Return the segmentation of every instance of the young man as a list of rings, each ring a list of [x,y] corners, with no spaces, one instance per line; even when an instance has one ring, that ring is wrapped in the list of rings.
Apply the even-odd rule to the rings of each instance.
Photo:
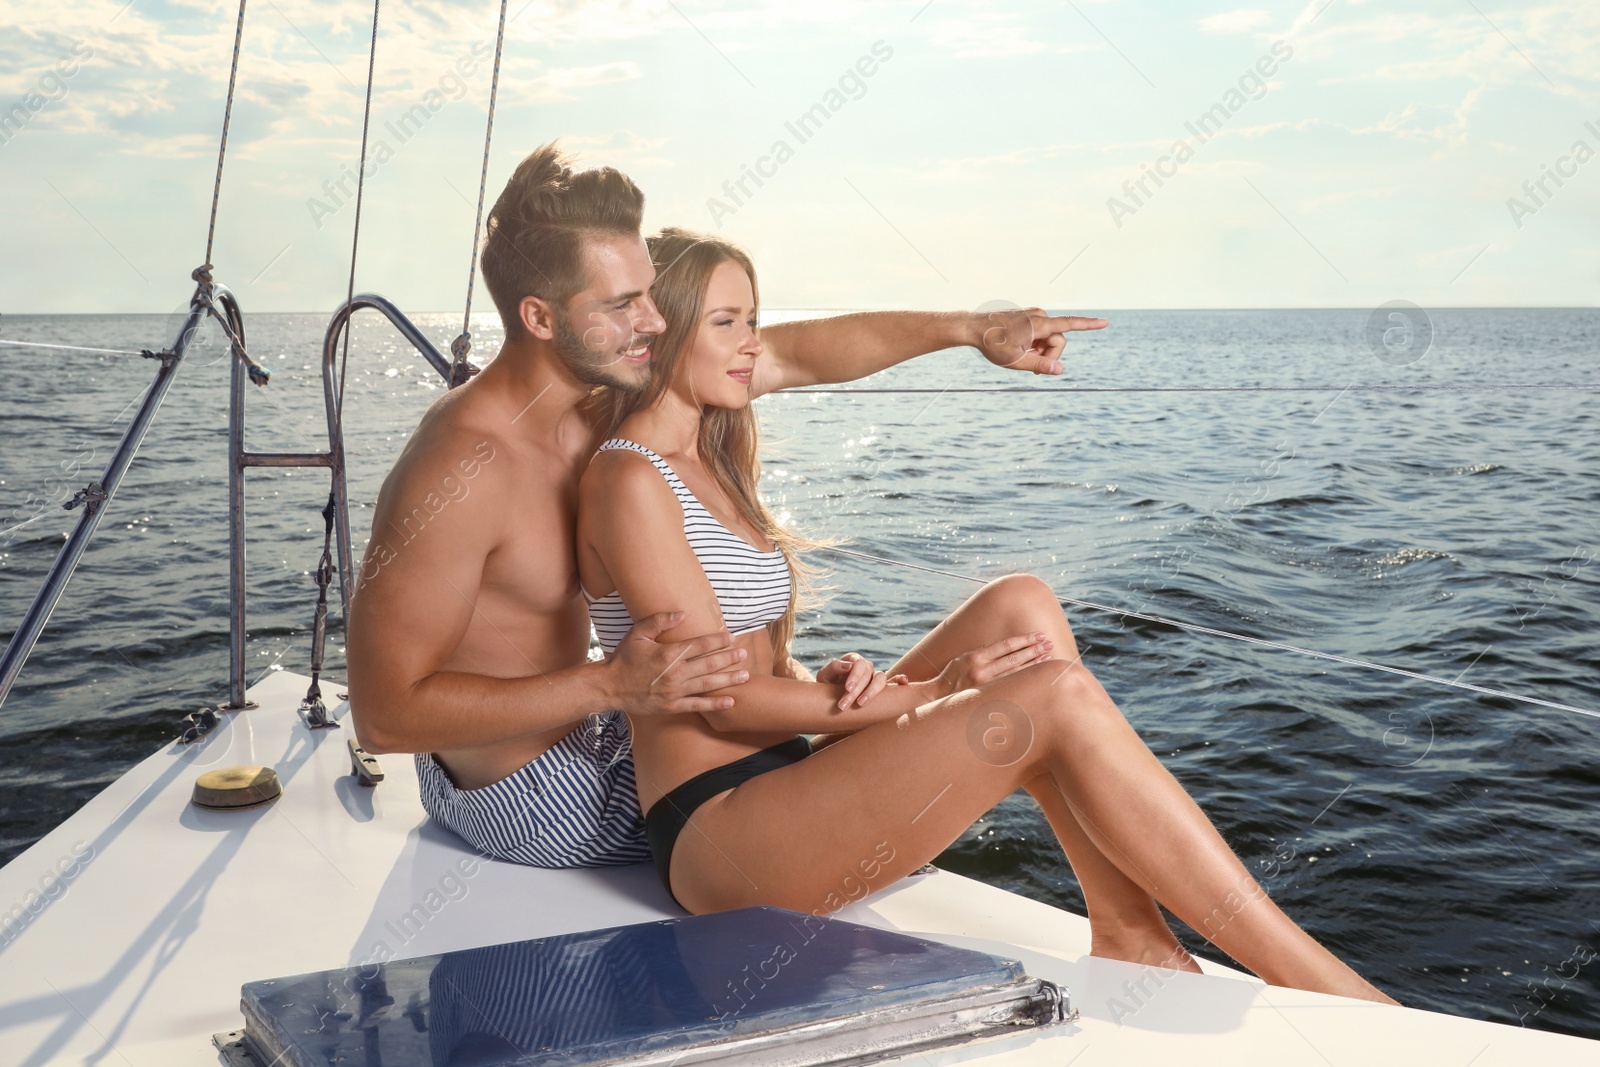
[[[482,373],[434,403],[407,444],[379,494],[371,539],[355,585],[348,643],[350,710],[360,743],[371,753],[415,752],[424,808],[488,855],[549,868],[647,861],[624,716],[712,711],[733,701],[703,695],[746,680],[728,633],[682,642],[656,641],[677,619],[670,613],[639,620],[606,661],[588,662],[589,624],[574,559],[575,489],[602,433],[581,403],[594,386],[637,389],[649,379],[649,342],[666,327],[648,295],[655,273],[640,233],[644,197],[631,180],[611,167],[576,171],[554,143],[536,150],[519,165],[492,210],[482,256],[484,280],[505,323],[505,344]],[[1058,375],[1065,331],[1101,328],[1104,320],[1049,316],[1031,309],[994,313],[866,313],[766,327],[751,393],[859,378],[920,354],[962,345],[977,347],[996,366]]]

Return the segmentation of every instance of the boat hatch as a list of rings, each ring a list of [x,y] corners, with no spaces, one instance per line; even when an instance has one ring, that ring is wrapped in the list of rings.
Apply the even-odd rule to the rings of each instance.
[[[551,1065],[732,1063],[766,1065],[850,1064],[943,1047],[1063,1021],[1068,1017],[1067,991],[1051,982],[1027,977],[1018,961],[854,923],[770,907],[751,907],[248,983],[242,990],[245,1030],[215,1037],[230,1063],[292,1067],[363,1064],[367,1067],[487,1067],[534,1062]]]

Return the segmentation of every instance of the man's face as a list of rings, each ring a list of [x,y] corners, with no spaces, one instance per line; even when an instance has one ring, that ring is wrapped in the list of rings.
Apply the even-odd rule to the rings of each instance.
[[[607,385],[628,390],[641,389],[650,379],[650,344],[666,327],[648,292],[656,274],[642,237],[606,236],[585,238],[583,250],[587,286],[569,300],[564,308],[554,308],[555,344],[559,355],[576,378],[588,385]]]

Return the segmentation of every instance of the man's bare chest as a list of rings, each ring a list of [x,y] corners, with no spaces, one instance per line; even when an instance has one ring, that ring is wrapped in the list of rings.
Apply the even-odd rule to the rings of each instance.
[[[481,593],[530,613],[544,615],[570,611],[580,599],[576,561],[576,494],[574,489],[530,486],[529,491],[513,502],[508,500],[501,539],[486,561]]]

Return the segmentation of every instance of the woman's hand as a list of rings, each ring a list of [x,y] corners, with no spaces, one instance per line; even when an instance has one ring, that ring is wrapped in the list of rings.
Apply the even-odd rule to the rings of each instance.
[[[1054,644],[1042,633],[1036,632],[1004,639],[953,658],[948,662],[936,680],[943,688],[946,695],[982,685],[1030,665],[1050,658]]]
[[[873,664],[857,653],[851,652],[831,661],[817,672],[816,681],[825,684],[844,684],[846,692],[838,703],[839,710],[847,710],[853,702],[858,708],[864,706],[888,685],[903,684],[910,680],[903,674],[890,677],[883,671],[875,670]]]

